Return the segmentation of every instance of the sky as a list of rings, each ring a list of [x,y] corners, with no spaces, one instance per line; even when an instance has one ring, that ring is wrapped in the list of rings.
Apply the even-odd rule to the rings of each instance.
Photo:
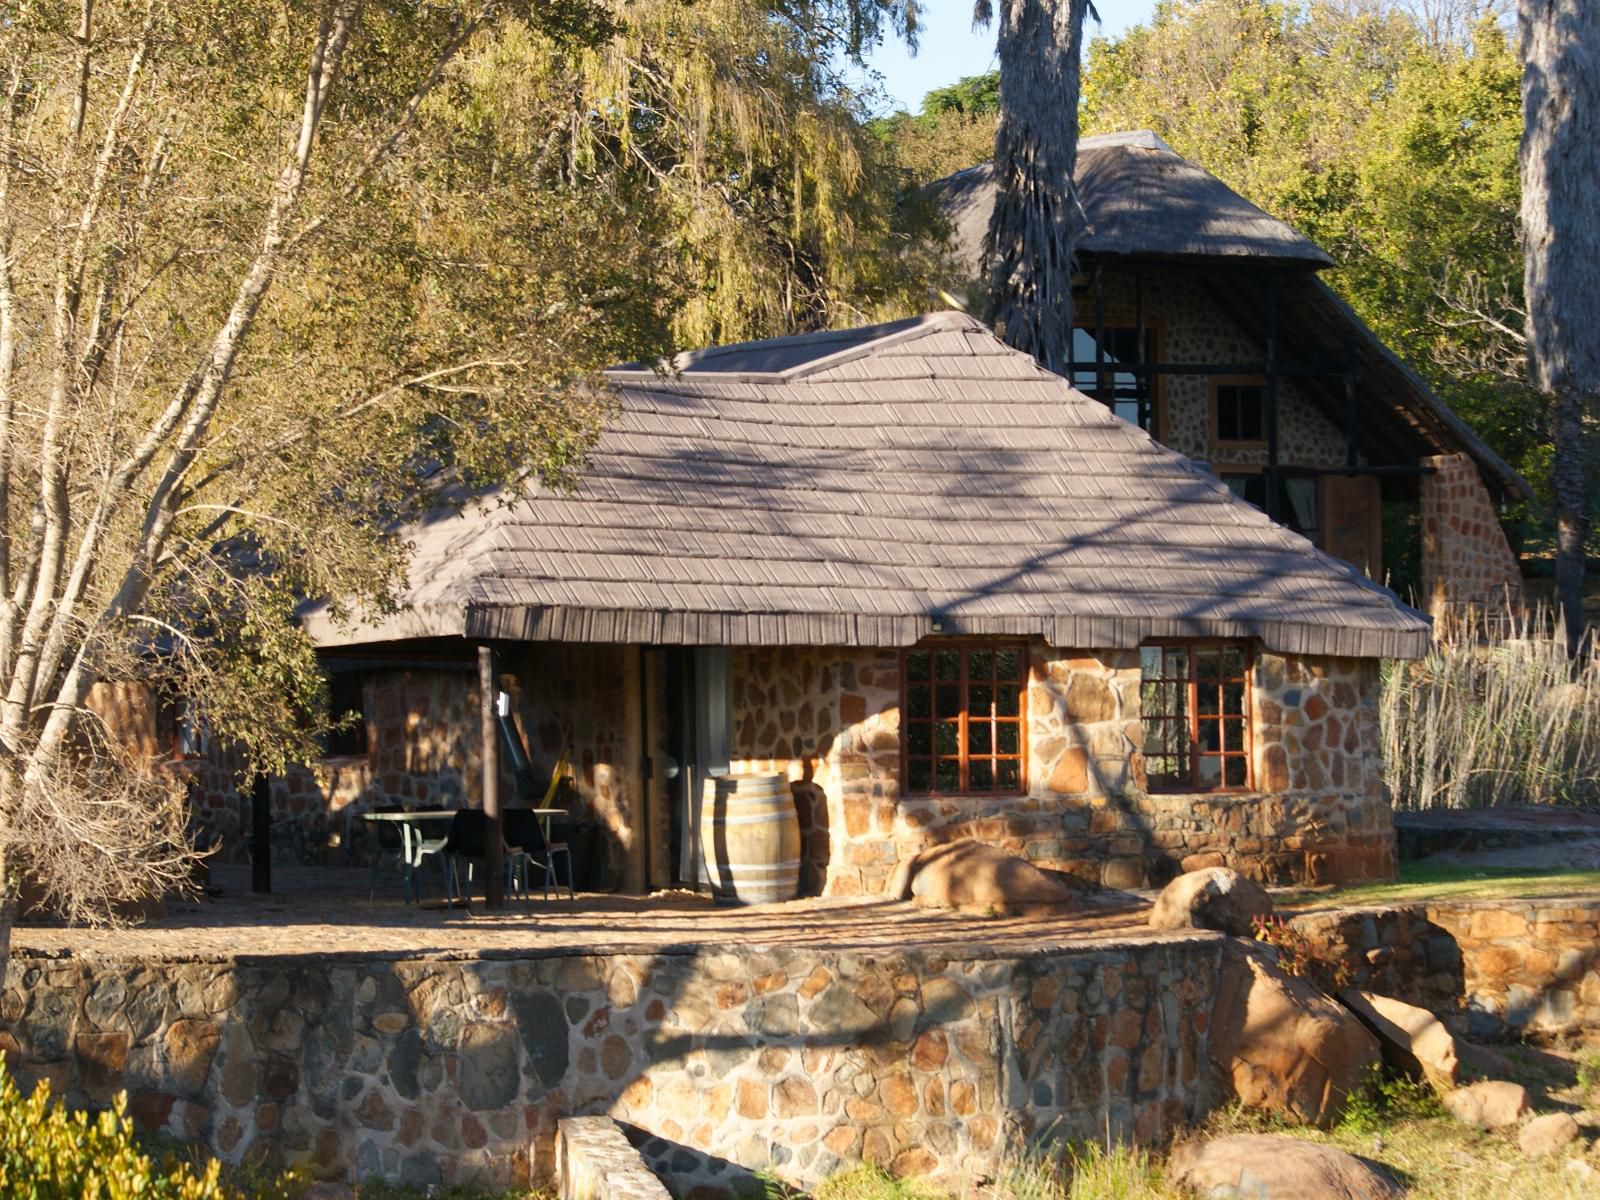
[[[886,109],[916,112],[926,91],[952,83],[962,77],[984,73],[994,67],[995,28],[972,30],[972,0],[921,0],[924,9],[919,52],[913,57],[899,39],[890,40],[868,59],[871,67],[883,76],[881,86],[892,98]],[[1098,27],[1092,19],[1087,23],[1086,38],[1118,35],[1131,25],[1147,21],[1155,8],[1155,0],[1094,0],[1102,20]]]

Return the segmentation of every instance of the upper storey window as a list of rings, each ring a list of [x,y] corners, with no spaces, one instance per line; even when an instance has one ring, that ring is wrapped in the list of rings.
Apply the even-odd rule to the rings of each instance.
[[[1155,383],[1152,374],[1116,369],[1121,364],[1158,362],[1156,331],[1147,327],[1141,354],[1137,327],[1108,326],[1104,328],[1104,356],[1097,361],[1096,329],[1081,327],[1073,329],[1072,359],[1074,364],[1069,377],[1073,386],[1106,404],[1118,416],[1142,428],[1153,436],[1157,434]]]

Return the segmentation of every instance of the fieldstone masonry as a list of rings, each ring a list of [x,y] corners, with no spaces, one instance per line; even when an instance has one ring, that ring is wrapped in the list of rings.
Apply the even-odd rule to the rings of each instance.
[[[1424,458],[1422,465],[1434,468],[1434,473],[1423,477],[1421,489],[1423,596],[1433,618],[1497,612],[1521,601],[1521,572],[1501,527],[1489,495],[1471,459],[1465,453]]]
[[[385,1177],[413,1184],[551,1182],[559,1122],[573,1116],[609,1114],[626,1123],[645,1156],[681,1196],[734,1193],[758,1169],[804,1184],[860,1160],[952,1182],[994,1175],[1008,1144],[1051,1126],[1062,1136],[1157,1138],[1203,1115],[1211,1101],[1203,1067],[1221,944],[1217,934],[1191,933],[992,958],[979,949],[951,958],[911,951],[875,956],[790,949],[487,959],[156,961],[14,958],[0,1000],[0,1048],[23,1083],[42,1078],[75,1103],[103,1104],[123,1088],[140,1123],[201,1142],[230,1161],[299,1162],[321,1178]]]
[[[559,1122],[556,1148],[557,1200],[668,1200],[669,1193],[656,1175],[650,1171],[613,1119],[602,1116],[565,1118]]]
[[[1600,1031],[1600,899],[1565,899],[1484,901],[1338,910],[1306,914],[1293,921],[1323,956],[1344,961],[1354,969],[1357,986],[1387,994],[1437,1013],[1453,1030],[1479,1037],[1564,1035]]]

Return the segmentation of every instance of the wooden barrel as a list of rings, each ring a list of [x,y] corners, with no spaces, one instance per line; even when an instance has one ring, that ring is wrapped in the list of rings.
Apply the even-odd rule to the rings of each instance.
[[[755,904],[791,899],[798,895],[801,846],[799,825],[789,780],[782,774],[751,774],[708,778],[704,785],[700,832],[702,853],[715,899],[726,904]]]

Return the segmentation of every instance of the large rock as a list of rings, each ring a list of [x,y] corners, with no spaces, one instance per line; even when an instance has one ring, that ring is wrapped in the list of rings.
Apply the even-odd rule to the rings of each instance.
[[[1347,1099],[1380,1061],[1380,1045],[1358,1018],[1303,979],[1289,976],[1268,960],[1264,948],[1238,940],[1225,947],[1220,981],[1213,1010],[1209,1055],[1211,1069],[1224,1094],[1232,1094],[1244,1107],[1276,1112],[1299,1122],[1325,1127],[1337,1119]]]
[[[1192,1142],[1176,1146],[1169,1160],[1168,1179],[1202,1196],[1248,1200],[1394,1200],[1404,1193],[1379,1167],[1337,1148],[1286,1137],[1263,1134],[1239,1134],[1204,1142]]]
[[[1148,917],[1148,925],[1160,929],[1196,928],[1216,930],[1242,937],[1254,936],[1254,922],[1272,913],[1272,901],[1258,884],[1225,867],[1209,867],[1180,875],[1169,883],[1159,895]]]
[[[1456,1041],[1435,1015],[1426,1010],[1389,997],[1352,989],[1341,993],[1340,998],[1378,1038],[1385,1061],[1415,1078],[1424,1079],[1442,1094],[1455,1088],[1460,1080],[1460,1057]]]
[[[1506,1128],[1515,1125],[1529,1109],[1527,1090],[1520,1085],[1504,1081],[1484,1080],[1448,1092],[1442,1099],[1444,1107],[1461,1122],[1491,1130]]]
[[[900,865],[887,894],[896,899],[911,898],[919,907],[957,909],[972,912],[1011,912],[1073,903],[1076,894],[1059,879],[1041,871],[1025,860],[983,843],[965,839],[928,849]]]
[[[1531,1119],[1519,1132],[1519,1145],[1524,1154],[1531,1158],[1542,1158],[1558,1153],[1580,1136],[1580,1126],[1571,1114],[1562,1112],[1549,1114]]]

